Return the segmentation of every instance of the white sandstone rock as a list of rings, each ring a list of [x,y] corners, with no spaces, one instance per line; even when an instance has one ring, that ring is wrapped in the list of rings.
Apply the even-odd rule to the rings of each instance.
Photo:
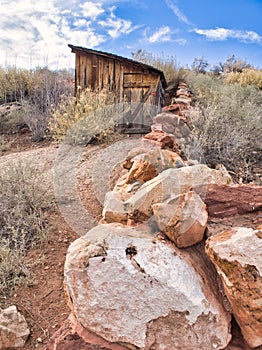
[[[72,309],[77,319],[85,328],[111,342],[120,343],[131,349],[137,347],[142,350],[154,349],[159,350],[181,349],[188,350],[196,349],[200,350],[223,349],[228,343],[231,337],[230,332],[230,316],[221,305],[212,291],[213,281],[209,280],[205,271],[205,264],[201,264],[196,257],[198,273],[192,263],[192,253],[182,252],[178,249],[137,229],[115,224],[108,224],[95,227],[70,245],[65,264],[65,283]]]
[[[142,219],[149,218],[152,214],[152,204],[160,203],[170,198],[192,190],[198,194],[204,200],[208,185],[218,183],[226,184],[232,182],[231,176],[227,173],[212,169],[205,165],[200,164],[188,167],[183,167],[176,169],[169,169],[162,172],[156,177],[142,185],[132,197],[125,202],[125,209],[129,212],[129,216]]]

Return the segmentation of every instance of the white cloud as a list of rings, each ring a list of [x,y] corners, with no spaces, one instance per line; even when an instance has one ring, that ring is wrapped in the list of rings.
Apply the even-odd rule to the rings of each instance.
[[[180,21],[188,25],[192,25],[192,24],[188,19],[181,11],[177,5],[177,1],[173,0],[165,0],[165,1],[167,5],[173,12],[179,20]]]
[[[162,42],[167,42],[172,40],[171,37],[172,32],[171,31],[170,27],[166,26],[162,26],[164,27],[159,28],[156,32],[147,38],[147,41],[151,43]]]
[[[39,65],[47,64],[52,68],[65,67],[74,65],[74,57],[67,45],[70,43],[76,45],[92,48],[96,48],[102,43],[111,38],[116,38],[122,35],[128,34],[137,28],[129,20],[118,18],[113,12],[116,8],[110,8],[111,5],[123,0],[112,1],[100,0],[92,0],[88,1],[78,0],[38,0],[38,3],[33,0],[0,0],[0,65],[14,65],[27,67],[32,67]],[[96,19],[101,16],[100,24]]]
[[[114,15],[113,10],[115,9],[114,6],[111,10],[111,14],[110,15],[106,20],[100,21],[99,20],[98,24],[105,28],[109,28],[108,31],[108,35],[114,39],[118,37],[122,34],[128,34],[137,29],[137,27],[133,27],[131,22],[132,21],[119,18],[118,18]]]
[[[84,17],[88,17],[93,19],[94,21],[100,14],[104,13],[104,9],[103,9],[101,4],[99,3],[95,3],[90,1],[86,1],[85,3],[79,5],[79,6],[82,10],[82,14]]]
[[[196,29],[194,30],[197,34],[205,36],[208,40],[215,41],[224,41],[228,39],[236,39],[242,42],[249,43],[261,43],[262,45],[262,36],[253,31],[247,31],[237,30],[222,28],[218,28],[214,29],[206,29],[208,30],[200,29]]]
[[[76,19],[73,23],[74,26],[78,28],[88,28],[91,24],[91,22],[86,20],[87,19]]]
[[[178,38],[180,39],[176,39],[173,41],[182,46],[183,46],[187,44],[187,40],[183,38]]]
[[[173,38],[173,34],[177,34],[178,32],[178,30],[170,30],[172,29],[168,26],[161,26],[157,31],[150,35],[148,35],[148,30],[147,28],[144,32],[144,38],[147,42],[152,43],[156,43],[171,42],[176,43],[180,45],[185,45],[187,42],[187,40],[182,38]]]

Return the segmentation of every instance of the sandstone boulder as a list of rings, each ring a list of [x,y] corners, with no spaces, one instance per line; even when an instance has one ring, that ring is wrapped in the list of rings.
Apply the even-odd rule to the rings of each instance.
[[[192,103],[192,98],[184,95],[180,95],[182,96],[177,97],[174,99],[174,103],[181,103],[189,105]]]
[[[161,172],[167,169],[172,168],[179,168],[185,166],[185,164],[181,157],[176,153],[172,151],[164,149],[155,149],[146,153],[140,154],[131,159],[130,158],[131,167],[127,176],[126,183],[130,183],[136,180],[140,182],[145,182],[150,180]]]
[[[262,210],[262,187],[254,185],[249,184],[245,185],[243,184],[229,185],[219,184],[209,185],[206,195],[205,202],[207,204],[208,212],[210,217],[224,217],[239,214],[243,214],[256,211]]]
[[[257,347],[262,345],[262,322],[261,318],[262,312],[262,257],[261,253],[262,249],[262,231],[254,230],[250,228],[233,228],[229,230],[211,237],[207,240],[206,251],[215,265],[217,270],[223,281],[225,292],[232,307],[233,312],[240,327],[243,335],[248,344],[252,347]]]
[[[198,273],[193,264],[188,262],[193,259],[193,253],[181,252],[177,248],[136,229],[116,224],[109,224],[96,227],[70,245],[66,259],[65,268],[65,281],[70,307],[79,322],[83,327],[110,342],[115,342],[130,349],[138,348],[142,350],[154,349],[159,350],[181,349],[188,350],[197,349],[201,350],[222,349],[228,344],[231,336],[229,332],[230,324],[230,316],[223,308],[213,292],[213,281],[209,280],[205,271],[205,265],[197,264]]]
[[[220,171],[220,170],[211,169],[205,165],[200,164],[192,166],[175,169],[168,169],[162,172],[156,177],[142,185],[132,197],[125,202],[125,210],[127,210],[129,216],[140,221],[142,221],[148,218],[153,214],[152,205],[154,204],[163,202],[173,196],[177,196],[183,193],[193,190],[197,193],[204,199],[207,189],[208,184],[222,183],[226,184],[232,181],[230,175]]]
[[[131,183],[127,183],[126,181],[127,177],[127,173],[125,176],[123,176],[120,180],[115,186],[113,190],[113,191],[118,193],[118,194],[121,198],[123,202],[127,200],[135,194],[137,190],[141,187],[143,183],[140,183],[137,181],[136,180]]]
[[[156,221],[160,230],[167,235],[170,240],[175,243],[177,247],[182,248],[188,247],[200,242],[203,238],[206,227],[208,216],[206,209],[206,206],[199,196],[195,192],[191,191],[169,199],[162,203],[155,204],[152,206]]]
[[[23,315],[19,313],[15,305],[14,305],[2,310],[0,308],[0,349],[6,349],[10,348],[23,347],[25,344],[30,332],[28,325]]]
[[[182,133],[183,137],[187,137],[190,135],[190,131],[185,122],[185,119],[171,113],[165,112],[164,112],[157,115],[153,118],[153,122],[152,129],[158,130],[162,130],[164,132],[169,133],[175,135],[178,130]]]
[[[115,343],[110,343],[95,334],[90,332],[81,325],[71,313],[67,320],[63,322],[62,326],[55,333],[51,338],[47,346],[46,350],[128,350],[127,348]]]
[[[107,223],[113,222],[126,223],[128,216],[126,209],[125,211],[124,203],[119,193],[115,191],[110,191],[106,193],[104,205],[102,213],[103,218]]]
[[[103,217],[107,222],[118,222],[122,223],[126,221],[126,211],[124,208],[124,202],[134,195],[144,182],[147,182],[163,171],[170,168],[179,168],[185,166],[185,163],[179,155],[172,151],[164,149],[157,149],[149,150],[138,148],[129,154],[123,164],[124,168],[129,170],[129,172],[120,178],[114,187],[113,191],[106,195],[104,204]]]
[[[159,147],[149,147],[152,145],[148,144],[142,145],[141,144],[137,147],[135,147],[130,150],[127,157],[123,163],[122,164],[123,168],[128,170],[132,167],[133,163],[133,159],[136,157],[157,149],[159,149]]]
[[[144,137],[142,139],[142,145],[150,143],[153,146],[165,149],[165,148],[169,149],[173,149],[174,142],[172,138],[166,132],[158,130],[156,130],[144,135]]]
[[[135,181],[137,181],[143,183],[154,178],[157,174],[157,172],[155,168],[151,162],[147,160],[140,159],[136,159],[133,163],[133,164],[128,174],[126,179],[126,183],[129,184]]]
[[[185,111],[189,110],[188,109],[187,105],[186,105],[182,103],[179,104],[175,103],[164,107],[162,109],[163,112],[169,112],[174,114],[182,118],[184,122],[186,122],[186,118],[184,117]]]

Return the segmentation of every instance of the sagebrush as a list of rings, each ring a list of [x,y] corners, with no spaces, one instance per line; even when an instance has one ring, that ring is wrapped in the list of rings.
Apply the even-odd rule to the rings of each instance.
[[[115,93],[104,90],[97,91],[93,91],[86,89],[79,94],[78,98],[72,97],[67,98],[62,102],[58,108],[54,110],[51,116],[48,127],[53,139],[56,141],[61,141],[63,140],[71,144],[85,145],[94,140],[104,139],[115,134],[115,123],[121,111],[119,110],[124,107],[116,103]]]
[[[66,70],[52,71],[46,67],[41,68],[39,67],[32,70],[27,70],[14,67],[8,67],[4,69],[0,67],[0,104],[16,103],[20,103],[20,115],[24,123],[26,123],[30,130],[34,141],[39,141],[44,138],[50,115],[50,113],[53,109],[58,107],[65,96],[72,96],[74,88],[73,77],[71,72]]]
[[[25,276],[27,270],[23,263],[23,259],[28,249],[44,240],[45,240],[47,219],[47,211],[51,208],[53,201],[51,196],[42,185],[42,179],[39,173],[27,163],[16,163],[1,169],[0,176],[0,250],[0,295],[7,292],[14,287],[21,276]]]
[[[204,75],[199,75],[192,77],[189,82],[190,86],[194,93],[196,102],[190,114],[190,118],[191,128],[194,135],[199,142],[205,156],[206,162],[213,167],[221,163],[234,175],[237,180],[241,180],[247,182],[255,180],[259,182],[259,168],[261,164],[262,126],[261,120],[262,112],[262,91],[258,90],[254,85],[242,86],[238,84],[229,85],[225,83],[223,79],[219,79]],[[256,178],[256,173],[258,169],[258,178]]]

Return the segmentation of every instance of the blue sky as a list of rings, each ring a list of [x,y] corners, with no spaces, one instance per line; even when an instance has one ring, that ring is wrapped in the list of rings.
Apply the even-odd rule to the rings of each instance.
[[[0,0],[0,66],[15,65],[19,67],[32,68],[39,66],[47,65],[51,68],[63,68],[74,67],[74,56],[66,45],[71,44],[113,53],[127,57],[131,57],[131,53],[141,49],[161,57],[174,57],[179,66],[191,66],[194,59],[203,57],[212,65],[220,62],[224,62],[229,55],[234,54],[237,58],[245,60],[258,68],[262,68],[262,0],[221,0],[217,1],[201,0],[101,0]]]

